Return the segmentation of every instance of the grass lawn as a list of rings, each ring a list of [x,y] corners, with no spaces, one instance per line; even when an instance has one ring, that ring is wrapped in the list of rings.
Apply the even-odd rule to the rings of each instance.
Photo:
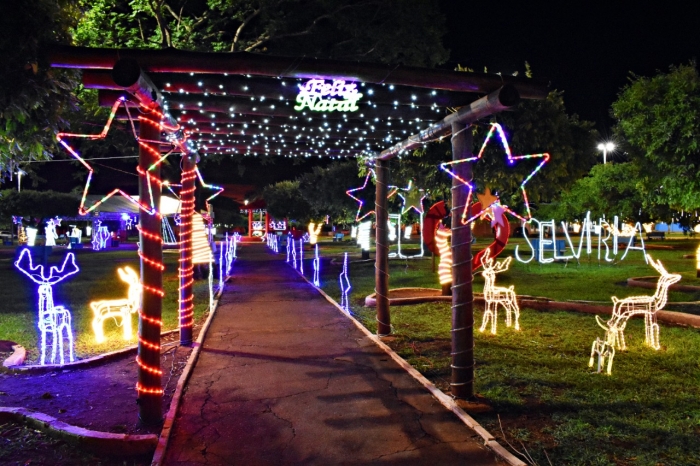
[[[493,434],[503,438],[521,452],[527,451],[536,464],[607,465],[700,465],[700,330],[661,325],[659,352],[644,346],[644,324],[640,319],[631,320],[626,329],[629,350],[615,354],[612,377],[594,373],[587,366],[592,341],[604,334],[591,315],[572,312],[543,312],[522,308],[519,333],[505,326],[503,314],[499,315],[498,336],[478,333],[483,311],[478,305],[475,312],[476,392],[494,408],[491,412],[471,414]],[[517,293],[566,300],[595,301],[611,305],[610,296],[652,295],[653,290],[627,287],[625,281],[629,277],[658,275],[644,261],[640,251],[631,251],[625,261],[609,264],[583,260],[579,264],[522,264],[514,261],[509,271],[497,275],[497,285],[514,285]],[[394,336],[386,342],[421,372],[449,394],[450,312],[449,302],[391,307]],[[376,331],[375,308],[364,308],[364,298],[374,290],[374,263],[349,264],[352,312],[372,331]],[[653,257],[661,260],[669,272],[683,274],[681,284],[700,285],[695,273],[695,261],[681,258],[685,254],[694,254],[698,241],[678,239],[651,243],[672,246],[673,250],[647,250]],[[430,260],[390,260],[390,288],[422,286],[440,288]],[[337,258],[337,265],[324,260],[321,276],[322,289],[339,300],[338,276],[342,254],[346,250],[359,260],[359,251],[354,244],[321,243],[320,256]],[[674,302],[695,302],[700,297],[692,293],[670,292],[669,299]],[[700,303],[686,305],[683,311],[699,313]],[[483,278],[477,273],[473,289],[481,291]],[[513,255],[513,241],[503,255]],[[474,250],[481,249],[487,242],[479,242]],[[310,277],[311,263],[305,269]]]
[[[83,358],[132,345],[137,343],[138,315],[132,314],[133,339],[127,342],[122,339],[121,330],[111,318],[104,322],[106,342],[99,345],[95,341],[91,325],[93,314],[88,303],[96,300],[125,298],[129,286],[118,277],[117,268],[127,265],[139,272],[139,260],[136,250],[119,251],[107,250],[95,252],[89,249],[76,250],[76,262],[81,272],[53,286],[54,303],[64,305],[71,311],[76,357]],[[9,340],[22,344],[28,351],[28,363],[37,362],[39,357],[37,345],[40,334],[36,326],[38,305],[37,286],[14,267],[13,248],[4,248],[0,257],[0,282],[4,284],[0,289],[0,340]],[[164,274],[163,331],[178,328],[177,312],[178,308],[178,253],[167,249],[163,254],[166,267]],[[208,283],[206,279],[195,282],[195,319],[203,315],[208,307]],[[55,247],[50,259],[51,264],[62,263],[67,250]]]

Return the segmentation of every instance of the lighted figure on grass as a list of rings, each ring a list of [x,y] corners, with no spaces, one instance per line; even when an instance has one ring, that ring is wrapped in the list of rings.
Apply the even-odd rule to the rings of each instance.
[[[360,187],[347,190],[346,194],[356,201],[358,204],[358,209],[356,213],[355,221],[360,222],[367,217],[375,213],[375,210],[370,210],[363,214],[362,211],[364,205],[364,201],[358,197],[353,194],[359,191],[363,191],[367,186],[369,182],[370,177],[376,178],[374,170],[370,169],[367,174],[364,181],[363,185]]]
[[[116,269],[121,280],[128,284],[128,288],[127,297],[122,299],[106,300],[91,302],[90,305],[94,315],[92,326],[97,344],[102,343],[106,341],[104,333],[104,322],[108,319],[113,319],[116,325],[122,327],[122,335],[124,340],[132,340],[132,323],[131,314],[137,313],[139,309],[141,296],[141,286],[139,276],[132,268],[126,266]]]
[[[314,270],[313,278],[313,282],[314,286],[319,287],[320,285],[319,277],[320,267],[320,262],[318,250],[318,244],[316,244],[315,247],[315,256],[313,262],[313,272]]]
[[[420,235],[420,239],[419,243],[420,249],[419,253],[409,256],[403,254],[401,239],[401,231],[398,232],[397,256],[401,258],[415,258],[424,256],[423,237],[423,224],[424,214],[423,201],[426,196],[425,191],[416,187],[411,180],[406,188],[396,188],[396,192],[403,202],[401,213],[397,224],[400,231],[400,220],[402,216],[412,210],[419,215]],[[406,226],[404,239],[410,239],[412,228],[411,226]]]
[[[61,267],[51,266],[48,275],[45,274],[45,267],[41,265],[33,266],[30,250],[24,247],[15,263],[17,268],[39,286],[38,292],[39,296],[38,307],[38,327],[41,333],[40,352],[41,350],[40,364],[44,365],[46,360],[47,340],[47,334],[51,335],[51,354],[50,363],[55,365],[57,353],[59,354],[59,364],[65,364],[64,349],[64,337],[67,341],[69,362],[74,361],[73,338],[71,323],[71,312],[63,306],[54,304],[53,295],[53,286],[80,271],[75,262],[75,255],[71,251],[67,254]]]
[[[289,234],[287,236],[286,246],[286,250],[287,254],[286,261],[288,264],[290,261],[290,256],[292,245],[292,236],[293,235]]]
[[[397,228],[400,224],[400,214],[389,214],[387,223],[388,235],[388,241],[392,242],[397,240]],[[392,221],[392,219],[395,220],[397,221]]]
[[[46,240],[45,245],[48,246],[56,246],[56,239],[58,239],[58,236],[56,232],[56,227],[60,225],[61,219],[57,217],[54,219],[49,219],[46,225],[45,230],[45,236]]]
[[[452,233],[451,229],[447,228],[440,224],[437,229],[435,237],[435,243],[439,251],[440,262],[438,268],[439,283],[444,287],[452,284],[452,253],[449,241],[451,237]]]
[[[371,221],[367,221],[359,224],[358,228],[357,239],[357,243],[363,251],[370,251],[370,239]]]
[[[513,285],[507,288],[495,286],[496,274],[508,270],[512,257],[508,257],[502,261],[494,261],[490,256],[488,248],[481,260],[483,268],[482,275],[485,279],[483,292],[485,303],[485,310],[480,331],[484,332],[490,318],[491,322],[491,333],[496,335],[497,325],[497,311],[499,306],[505,307],[506,315],[506,327],[512,326],[512,315],[514,315],[514,330],[520,330],[519,321],[519,317],[520,311],[518,305],[516,296]]]
[[[611,318],[606,322],[596,315],[596,321],[606,332],[605,340],[596,339],[593,344],[589,366],[593,366],[594,354],[598,354],[599,361],[598,366],[603,366],[600,360],[605,354],[609,357],[607,373],[610,374],[615,345],[619,350],[626,350],[624,332],[628,319],[636,315],[643,315],[645,320],[645,344],[656,350],[660,350],[659,335],[659,326],[656,320],[656,313],[666,305],[669,286],[681,280],[681,275],[668,273],[659,260],[655,260],[647,253],[647,262],[661,275],[657,283],[656,292],[651,296],[636,296],[620,299],[612,296],[613,310]]]
[[[37,233],[39,231],[35,228],[29,227],[26,228],[27,238],[27,246],[35,246]]]
[[[299,263],[300,267],[299,270],[302,275],[304,274],[303,263],[303,244],[304,240],[300,238],[299,243]]]
[[[293,267],[296,271],[297,267],[297,255],[296,250],[295,243],[294,239],[290,236],[289,240],[291,243],[291,249],[292,255]]]
[[[343,265],[341,273],[339,276],[339,280],[341,296],[341,301],[340,306],[346,313],[350,313],[349,302],[348,295],[351,289],[348,273],[348,255],[347,251],[344,255]]]
[[[97,226],[96,230],[93,235],[92,244],[93,250],[98,251],[102,249],[106,248],[108,239],[110,238],[110,234],[108,230],[107,226],[102,226],[100,220],[97,220]]]
[[[309,242],[311,245],[315,245],[317,243],[319,234],[321,233],[322,223],[317,224],[316,226],[314,222],[310,222],[308,226]]]

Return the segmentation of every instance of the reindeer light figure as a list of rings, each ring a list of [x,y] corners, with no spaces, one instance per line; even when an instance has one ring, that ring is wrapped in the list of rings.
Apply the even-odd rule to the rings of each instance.
[[[643,314],[645,319],[645,343],[656,350],[660,350],[659,337],[659,327],[656,321],[656,313],[666,305],[668,290],[671,285],[680,281],[681,275],[668,273],[659,260],[654,261],[650,254],[645,257],[655,270],[661,275],[657,283],[656,292],[651,296],[636,296],[620,299],[612,296],[613,310],[610,320],[604,323],[600,317],[596,316],[597,323],[606,331],[606,340],[611,345],[616,346],[621,350],[626,350],[626,345],[624,335],[624,331],[629,318],[636,315]]]
[[[132,329],[131,314],[136,313],[139,308],[141,293],[141,286],[138,274],[131,268],[127,266],[118,269],[118,273],[122,281],[129,285],[126,299],[106,300],[91,302],[90,306],[93,311],[94,317],[92,322],[92,326],[97,343],[101,343],[105,342],[104,329],[104,321],[109,318],[113,318],[116,324],[122,327],[124,340],[130,340],[132,337]],[[120,322],[116,321],[120,318]]]
[[[55,365],[57,350],[60,354],[60,365],[65,364],[64,351],[64,333],[68,343],[69,362],[73,362],[74,358],[73,345],[73,337],[71,325],[71,312],[63,306],[54,306],[52,286],[80,271],[75,262],[75,255],[71,252],[67,254],[61,267],[51,266],[47,277],[44,265],[33,266],[30,250],[26,248],[21,251],[15,266],[35,283],[39,285],[38,292],[39,296],[38,309],[38,327],[41,332],[41,355],[40,364],[45,365],[47,345],[47,334],[51,334],[51,343],[52,349],[50,363]]]
[[[489,319],[491,319],[491,333],[496,335],[497,325],[497,310],[499,305],[504,307],[506,312],[506,324],[509,328],[512,324],[512,314],[515,318],[514,325],[514,330],[520,330],[519,323],[519,309],[513,284],[509,288],[495,286],[495,278],[496,274],[506,271],[513,257],[509,257],[502,261],[495,261],[490,256],[490,250],[487,248],[485,253],[482,257],[481,261],[483,269],[482,274],[485,280],[483,293],[485,301],[485,310],[480,331],[483,332],[488,324]]]
[[[589,362],[589,367],[593,367],[597,358],[597,373],[600,373],[605,365],[605,360],[608,359],[606,371],[607,375],[611,375],[612,364],[615,353],[614,342],[614,334],[611,332],[607,332],[605,341],[598,338],[594,341],[591,350],[591,356]]]

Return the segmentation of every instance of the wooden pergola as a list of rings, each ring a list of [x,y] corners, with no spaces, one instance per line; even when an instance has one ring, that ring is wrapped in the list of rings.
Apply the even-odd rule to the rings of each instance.
[[[130,50],[57,46],[48,52],[52,67],[81,69],[84,87],[98,89],[100,105],[111,106],[121,96],[140,109],[144,118],[156,120],[163,111],[169,134],[161,133],[153,124],[139,124],[139,139],[164,141],[158,151],[166,149],[166,142],[174,137],[181,139],[183,223],[180,233],[181,253],[181,342],[191,343],[191,329],[182,318],[191,300],[191,278],[185,273],[190,260],[187,206],[194,201],[194,168],[198,154],[239,154],[253,156],[316,157],[367,157],[376,171],[376,284],[378,335],[391,334],[389,300],[387,183],[390,159],[439,137],[452,134],[453,161],[471,157],[472,132],[463,130],[475,121],[517,105],[520,99],[545,99],[548,90],[545,82],[527,78],[297,57],[279,57],[246,53],[208,53],[173,50]],[[162,259],[159,222],[155,215],[141,215],[141,273],[144,289],[139,328],[139,387],[140,418],[148,424],[161,421],[159,351],[151,342],[159,340],[162,297],[147,290],[161,288],[162,272],[150,263]],[[460,399],[473,397],[473,306],[470,228],[461,224],[460,215],[452,215],[453,290],[452,297],[452,394]],[[354,89],[354,103],[312,105],[298,95],[304,90],[323,88],[326,96],[343,95],[339,90]],[[464,210],[467,195],[459,181],[452,181],[452,212]],[[141,147],[139,164],[142,174],[158,157]],[[470,164],[465,163],[454,166],[462,180],[472,180]],[[141,174],[140,195],[146,196],[147,179]],[[116,117],[126,117],[122,109]]]

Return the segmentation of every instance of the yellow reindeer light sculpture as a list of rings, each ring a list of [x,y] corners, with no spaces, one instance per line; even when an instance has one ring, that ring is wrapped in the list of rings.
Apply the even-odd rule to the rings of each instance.
[[[317,224],[316,226],[314,222],[310,222],[308,226],[309,240],[310,245],[314,245],[317,243],[319,234],[321,233],[322,223]]]
[[[96,340],[99,344],[105,342],[104,329],[104,321],[109,318],[113,318],[118,326],[122,327],[124,340],[130,340],[132,337],[132,329],[131,314],[137,312],[140,304],[141,288],[138,275],[134,270],[127,266],[118,269],[118,273],[122,281],[130,285],[126,299],[106,300],[91,302],[90,305],[94,314],[92,325]],[[116,321],[120,318],[120,322]]]
[[[515,317],[514,330],[520,330],[519,323],[519,309],[513,285],[507,288],[495,286],[495,278],[496,274],[507,270],[512,259],[512,256],[502,261],[495,261],[490,256],[490,250],[486,249],[486,253],[482,256],[481,261],[483,268],[482,275],[485,280],[483,293],[485,301],[485,310],[480,331],[483,332],[488,324],[489,319],[491,319],[491,333],[496,335],[497,323],[497,309],[499,305],[504,306],[506,313],[506,324],[509,328],[512,324],[512,313]]]
[[[593,367],[596,353],[598,357],[598,372],[604,364],[605,355],[609,357],[607,367],[607,374],[611,375],[612,360],[615,354],[614,347],[616,346],[621,350],[626,350],[626,345],[624,335],[624,331],[629,318],[643,313],[645,321],[645,344],[656,350],[660,350],[659,335],[659,326],[656,321],[656,313],[666,305],[668,290],[671,285],[680,281],[681,275],[668,273],[659,260],[654,261],[650,254],[646,254],[648,263],[661,275],[657,283],[656,292],[651,296],[635,296],[622,299],[612,296],[613,310],[611,318],[606,322],[596,315],[597,322],[606,332],[605,340],[596,339],[593,343],[589,367]]]

